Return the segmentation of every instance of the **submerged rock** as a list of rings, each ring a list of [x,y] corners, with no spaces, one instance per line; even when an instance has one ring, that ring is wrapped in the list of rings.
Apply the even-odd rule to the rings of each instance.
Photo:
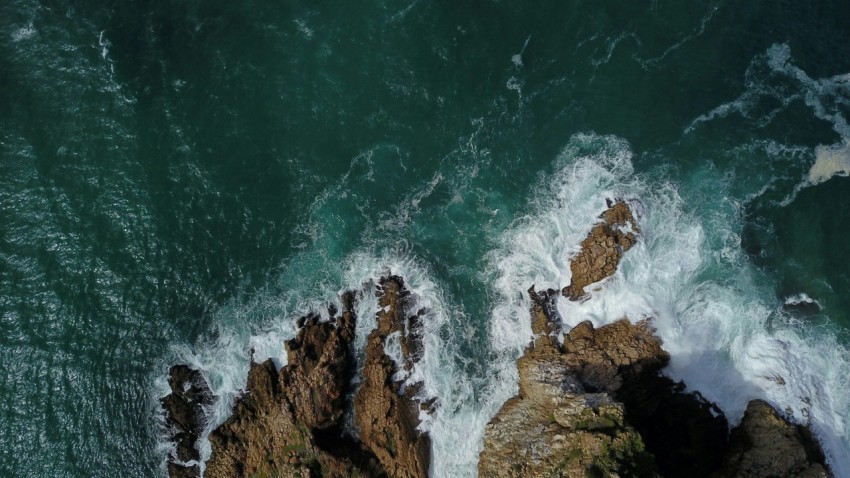
[[[184,365],[175,365],[170,369],[168,382],[172,392],[161,400],[165,414],[166,426],[170,429],[172,438],[175,444],[174,453],[168,458],[168,474],[173,477],[200,477],[200,468],[197,463],[201,459],[196,443],[206,424],[206,408],[213,402],[213,395],[201,373]],[[187,462],[195,462],[188,466]]]

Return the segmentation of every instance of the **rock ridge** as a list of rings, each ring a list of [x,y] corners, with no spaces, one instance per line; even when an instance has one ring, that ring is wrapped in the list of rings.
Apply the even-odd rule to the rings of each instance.
[[[377,314],[377,326],[367,338],[361,384],[354,401],[354,412],[359,430],[359,437],[364,446],[377,456],[390,476],[402,478],[427,477],[430,459],[430,440],[427,435],[419,432],[419,406],[414,399],[416,386],[402,389],[402,383],[392,380],[398,368],[385,351],[386,340],[391,334],[398,333],[404,359],[403,369],[409,372],[422,347],[420,331],[422,311],[414,315],[407,316],[411,297],[399,276],[381,278],[380,310]]]
[[[807,428],[789,423],[765,401],[752,400],[740,425],[731,431],[721,410],[697,393],[687,393],[685,385],[660,374],[670,359],[648,318],[632,323],[626,318],[597,328],[587,320],[567,330],[558,311],[557,300],[588,300],[587,287],[613,275],[623,256],[639,239],[640,230],[628,202],[618,199],[609,203],[571,261],[572,282],[561,290],[529,288],[532,339],[517,363],[520,391],[503,405],[486,427],[478,467],[480,477],[740,477],[830,477],[820,446]],[[182,478],[204,476],[211,478],[238,477],[388,477],[421,478],[429,475],[431,445],[429,435],[420,431],[420,417],[438,407],[434,400],[420,404],[422,385],[408,380],[423,352],[424,310],[416,310],[416,298],[406,289],[402,277],[387,275],[376,286],[379,307],[359,365],[352,350],[356,321],[354,292],[343,293],[341,312],[331,308],[327,322],[312,314],[299,320],[299,333],[286,343],[287,365],[278,370],[272,361],[251,364],[246,387],[230,418],[209,434],[213,455],[202,465],[196,443],[208,420],[207,411],[214,398],[200,373],[180,364],[171,368],[169,382],[173,392],[162,400],[167,427],[176,445],[167,462],[169,477]]]
[[[575,256],[571,258],[570,267],[572,279],[570,284],[562,289],[563,295],[571,300],[579,300],[585,296],[585,288],[589,285],[600,281],[614,274],[624,252],[628,251],[637,242],[637,236],[640,232],[637,222],[628,203],[621,199],[607,200],[608,208],[599,217],[600,221],[592,227],[590,232],[580,245],[580,250]]]
[[[295,338],[286,342],[287,364],[278,370],[271,359],[261,363],[252,362],[243,394],[235,405],[232,416],[209,434],[212,451],[203,474],[209,478],[256,477],[382,477],[425,478],[428,473],[431,443],[426,433],[419,432],[419,404],[415,401],[413,388],[404,389],[393,378],[400,370],[384,350],[386,337],[395,332],[402,333],[403,368],[411,369],[421,354],[421,326],[424,310],[408,316],[408,309],[414,302],[400,277],[390,276],[381,279],[379,301],[382,308],[376,316],[376,329],[369,335],[361,380],[353,400],[347,398],[353,390],[356,364],[352,349],[357,318],[354,313],[355,293],[347,292],[342,296],[343,311],[329,310],[330,320],[322,322],[317,314],[299,318],[299,331]],[[195,443],[204,423],[195,395],[204,396],[206,405],[213,400],[208,388],[187,397],[177,380],[206,385],[199,372],[177,365],[171,372],[172,393],[162,400],[168,422],[179,424],[189,421],[188,432],[180,427],[174,435],[181,461],[187,461],[181,454],[186,442],[194,452],[192,459],[199,460]],[[200,477],[200,467],[179,468],[171,460],[168,467],[169,477]],[[346,429],[344,416],[353,412],[358,434]]]
[[[728,439],[728,424],[721,410],[697,393],[685,393],[685,385],[662,376],[659,371],[669,363],[669,354],[663,349],[648,319],[633,324],[625,319],[597,328],[585,320],[566,332],[557,309],[558,292],[552,289],[540,293],[530,287],[532,341],[518,362],[519,394],[508,400],[485,428],[485,436],[478,469],[480,477],[583,477],[587,476],[684,477],[731,477],[828,476],[819,445],[804,428],[787,424],[768,403],[752,401],[743,420]],[[570,300],[586,300],[585,287],[613,275],[624,253],[634,245],[640,230],[626,201],[612,200],[571,261],[572,281],[560,294]]]

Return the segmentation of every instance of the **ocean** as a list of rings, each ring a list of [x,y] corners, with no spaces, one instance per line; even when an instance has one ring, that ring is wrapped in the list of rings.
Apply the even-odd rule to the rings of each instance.
[[[342,290],[361,290],[357,342],[361,349],[378,305],[370,284],[386,272],[402,275],[426,312],[425,355],[409,379],[423,381],[422,398],[438,397],[439,410],[423,424],[433,439],[432,477],[474,477],[485,424],[518,388],[515,362],[530,338],[528,287],[562,287],[570,282],[569,259],[611,197],[629,200],[639,215],[641,237],[614,274],[586,302],[558,304],[567,324],[651,318],[672,359],[666,373],[719,405],[734,424],[752,398],[764,399],[817,434],[837,477],[850,477],[850,49],[850,3],[839,1],[550,2],[458,1],[292,2],[195,0],[165,2],[6,0],[0,11],[0,475],[36,477],[162,477],[168,448],[159,407],[170,365],[186,362],[202,371],[219,398],[208,431],[225,419],[246,378],[249,357],[285,359],[283,341],[294,336],[297,317],[338,302]]]

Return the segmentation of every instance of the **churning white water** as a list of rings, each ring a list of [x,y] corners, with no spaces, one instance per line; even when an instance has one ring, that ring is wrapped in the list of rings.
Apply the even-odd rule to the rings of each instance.
[[[559,312],[570,327],[586,319],[599,326],[627,316],[633,321],[650,316],[665,347],[671,354],[671,364],[664,372],[718,404],[733,424],[739,421],[749,399],[764,398],[794,421],[810,425],[823,443],[829,462],[838,476],[850,476],[847,421],[850,416],[849,370],[846,359],[847,350],[827,331],[810,329],[782,313],[782,301],[759,283],[758,275],[734,240],[737,215],[724,220],[685,205],[672,184],[633,175],[629,145],[617,138],[583,135],[575,136],[558,160],[558,171],[548,180],[549,195],[533,200],[536,212],[507,234],[504,251],[497,251],[495,264],[499,274],[495,283],[503,299],[492,315],[494,348],[514,347],[528,336],[528,298],[519,294],[533,283],[538,289],[562,287],[570,282],[569,256],[606,206],[606,197],[629,199],[639,216],[641,235],[637,245],[626,253],[617,273],[591,290],[591,298],[584,302],[558,301]]]
[[[641,237],[635,247],[626,253],[617,274],[589,288],[591,298],[583,302],[558,301],[559,312],[570,327],[586,319],[599,326],[624,317],[634,320],[650,317],[672,360],[665,373],[718,404],[733,424],[740,419],[749,399],[764,398],[794,421],[810,425],[824,444],[827,457],[837,476],[850,476],[848,434],[850,403],[846,349],[824,330],[813,330],[783,314],[781,300],[764,287],[736,241],[738,215],[720,216],[685,204],[674,186],[662,179],[635,175],[629,144],[617,138],[588,134],[574,136],[555,161],[554,172],[542,179],[529,201],[528,214],[512,223],[485,259],[482,274],[494,301],[487,318],[467,317],[458,298],[449,296],[422,260],[401,254],[377,254],[367,249],[350,255],[341,268],[344,272],[339,286],[326,285],[285,298],[264,297],[262,307],[272,311],[261,333],[237,325],[242,309],[223,311],[236,317],[214,339],[193,349],[176,350],[176,358],[204,372],[218,398],[207,433],[226,418],[248,374],[247,352],[252,349],[257,361],[272,357],[285,365],[284,340],[295,335],[294,319],[312,310],[327,316],[327,304],[339,306],[339,296],[343,290],[358,290],[356,351],[361,354],[379,308],[375,285],[382,275],[399,274],[416,299],[412,310],[425,309],[423,357],[405,380],[423,383],[419,400],[438,399],[435,413],[421,412],[422,428],[430,433],[432,440],[432,477],[475,476],[486,423],[517,390],[516,361],[531,338],[528,287],[559,289],[570,282],[569,259],[606,206],[606,199],[627,199],[638,217]],[[486,323],[487,350],[469,351],[469,322]],[[487,358],[483,368],[464,367],[473,352]],[[161,396],[168,392],[163,379],[156,384]],[[209,444],[205,442],[201,456],[209,458]]]

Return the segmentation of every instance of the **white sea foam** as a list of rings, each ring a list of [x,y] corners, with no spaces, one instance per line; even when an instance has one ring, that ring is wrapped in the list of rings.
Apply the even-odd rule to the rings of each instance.
[[[830,146],[820,145],[815,148],[815,162],[811,167],[809,172],[808,179],[811,184],[817,184],[827,180],[834,176],[845,176],[850,175],[850,140],[847,143]]]
[[[13,42],[19,42],[23,40],[29,39],[36,35],[37,32],[31,22],[25,26],[18,29],[11,33],[11,37]]]
[[[791,196],[783,204],[790,203],[800,189],[821,183],[836,175],[847,176],[850,172],[850,124],[843,114],[850,105],[850,73],[820,79],[812,78],[803,70],[793,64],[790,47],[785,44],[774,44],[762,55],[756,56],[746,73],[747,89],[736,99],[718,106],[709,112],[694,119],[685,130],[685,134],[691,133],[702,123],[724,118],[732,114],[737,114],[764,127],[795,101],[802,101],[811,109],[813,116],[830,124],[841,139],[835,144],[817,146],[814,151],[814,161],[807,176]],[[773,100],[778,106],[766,112],[759,109],[766,99]]]
[[[519,53],[513,55],[511,59],[512,62],[515,67],[520,68],[524,66],[523,62],[522,57],[531,39],[531,34],[526,39]]]
[[[327,305],[342,306],[335,289],[321,286],[305,295],[300,295],[305,291],[295,291],[291,294],[260,294],[246,305],[234,305],[218,311],[216,331],[192,346],[183,345],[174,348],[166,364],[183,363],[202,373],[216,398],[211,407],[205,411],[208,421],[199,441],[202,470],[211,454],[211,447],[207,436],[231,415],[233,406],[245,385],[250,365],[249,356],[259,363],[270,358],[279,366],[286,365],[284,342],[294,336],[296,331],[295,320],[308,313],[317,313],[326,321],[328,317]],[[154,382],[152,397],[157,400],[171,392],[167,383],[167,371],[164,367]],[[160,441],[159,450],[164,458],[172,448],[167,436],[163,436]],[[256,329],[258,318],[262,323],[262,328]],[[159,409],[158,402],[153,409]]]
[[[761,289],[743,254],[715,237],[734,237],[733,223],[699,217],[688,209],[672,184],[635,176],[629,144],[617,138],[577,134],[558,157],[552,174],[542,176],[528,207],[529,215],[517,219],[486,258],[482,279],[492,287],[486,350],[468,350],[469,322],[473,321],[433,276],[427,264],[405,252],[376,253],[368,248],[352,254],[338,267],[344,271],[340,280],[323,280],[318,287],[287,297],[267,295],[247,307],[223,311],[218,336],[195,347],[175,350],[175,361],[187,363],[205,373],[219,399],[213,408],[207,433],[229,416],[233,402],[244,385],[248,370],[247,353],[253,348],[256,361],[277,356],[284,362],[283,341],[295,335],[294,319],[310,311],[325,311],[330,302],[340,306],[338,297],[343,290],[358,290],[355,348],[359,361],[378,309],[377,279],[390,273],[402,276],[414,299],[412,310],[425,309],[423,356],[405,380],[423,383],[419,400],[438,399],[435,413],[421,412],[422,429],[430,432],[432,443],[431,477],[475,477],[486,424],[517,390],[516,361],[531,338],[528,287],[559,288],[570,282],[569,259],[612,197],[628,200],[639,217],[640,240],[625,256],[617,273],[603,284],[590,287],[591,299],[580,303],[560,300],[557,307],[568,326],[588,319],[598,326],[625,317],[635,320],[650,316],[672,359],[666,373],[719,404],[733,423],[739,420],[749,399],[764,398],[798,422],[810,424],[825,445],[828,459],[837,476],[850,476],[847,420],[850,416],[847,351],[824,331],[808,331],[781,312],[781,304]],[[258,308],[264,310],[260,331],[245,325]],[[486,357],[484,368],[467,367],[472,353]],[[156,384],[162,395],[168,392],[163,378]],[[209,443],[203,442],[202,458],[210,456]]]
[[[347,261],[344,289],[356,290],[364,283],[376,283],[380,277],[392,274],[401,276],[411,294],[410,314],[424,309],[422,321],[423,352],[413,369],[405,377],[407,384],[422,382],[422,387],[416,398],[421,401],[437,398],[439,409],[433,416],[423,411],[420,415],[422,430],[431,430],[435,457],[434,465],[438,466],[443,446],[450,448],[451,444],[440,442],[438,430],[444,426],[446,416],[466,398],[465,392],[470,391],[469,379],[462,374],[455,365],[460,353],[456,333],[461,329],[462,311],[451,308],[452,302],[434,279],[426,266],[413,257],[389,254],[377,255],[367,252],[359,252],[351,255]],[[374,316],[379,309],[374,287],[366,287],[360,300],[369,310],[358,311],[358,329],[354,348],[362,353],[366,336],[375,326]],[[390,339],[389,354],[401,365],[401,355]]]
[[[719,232],[705,229],[701,218],[689,213],[673,185],[651,182],[632,176],[629,147],[618,139],[584,135],[575,137],[559,160],[562,169],[546,181],[552,185],[551,198],[535,200],[535,214],[521,220],[509,234],[500,259],[495,262],[498,273],[496,284],[502,299],[492,318],[492,348],[515,350],[524,346],[529,336],[528,298],[522,292],[533,283],[538,289],[562,287],[570,282],[568,258],[605,206],[605,198],[624,197],[642,205],[640,217],[641,237],[636,246],[626,254],[618,272],[584,302],[558,301],[558,308],[566,324],[573,325],[587,319],[600,326],[626,316],[633,320],[650,316],[672,360],[666,374],[686,382],[690,390],[697,390],[720,406],[734,424],[740,419],[749,399],[764,398],[797,422],[810,424],[824,444],[829,462],[837,476],[848,476],[848,426],[850,402],[847,391],[850,369],[845,358],[847,351],[827,332],[807,330],[782,314],[772,295],[761,290],[742,252],[711,249],[707,235]],[[718,263],[726,271],[708,271]]]
[[[645,69],[654,68],[658,66],[668,55],[677,50],[689,42],[704,34],[707,25],[713,18],[716,13],[721,9],[716,5],[712,5],[701,20],[698,28],[694,29],[692,33],[685,36],[672,45],[667,48],[660,56],[645,60],[637,59]]]
[[[392,254],[374,255],[369,252],[359,252],[351,255],[341,266],[345,270],[340,289],[327,285],[308,292],[305,297],[263,295],[246,306],[223,309],[219,314],[221,324],[214,338],[191,347],[178,347],[173,352],[172,363],[184,363],[203,373],[217,399],[208,412],[209,422],[199,443],[202,461],[208,460],[211,453],[208,434],[229,417],[233,406],[246,382],[249,365],[248,357],[253,351],[253,360],[259,362],[272,358],[280,367],[286,364],[284,341],[295,336],[295,319],[309,313],[319,313],[322,321],[328,319],[327,305],[342,307],[339,297],[345,289],[358,292],[356,311],[358,317],[354,344],[357,360],[361,362],[367,336],[376,325],[375,316],[379,309],[376,285],[381,276],[396,274],[402,276],[413,298],[410,307],[412,313],[424,308],[423,327],[423,354],[412,371],[398,377],[409,383],[421,382],[423,386],[416,398],[421,401],[439,397],[439,411],[433,415],[421,411],[421,429],[425,431],[433,429],[436,436],[441,436],[437,430],[448,426],[442,416],[451,416],[450,411],[466,403],[472,392],[472,386],[468,378],[460,376],[454,364],[459,356],[458,343],[454,339],[454,331],[463,329],[458,322],[463,314],[450,311],[442,290],[431,277],[427,269],[414,258]],[[154,382],[154,398],[159,398],[169,393],[165,370]],[[387,352],[397,363],[402,362],[398,337],[389,337]],[[258,310],[266,311],[262,329],[258,332],[251,329],[248,315],[256,315]],[[443,456],[455,445],[435,439],[434,443],[435,457]],[[173,447],[164,436],[159,450],[164,457]]]
[[[802,292],[797,294],[786,297],[784,304],[787,305],[810,304],[815,304],[820,306],[820,303],[812,298],[804,292]]]

